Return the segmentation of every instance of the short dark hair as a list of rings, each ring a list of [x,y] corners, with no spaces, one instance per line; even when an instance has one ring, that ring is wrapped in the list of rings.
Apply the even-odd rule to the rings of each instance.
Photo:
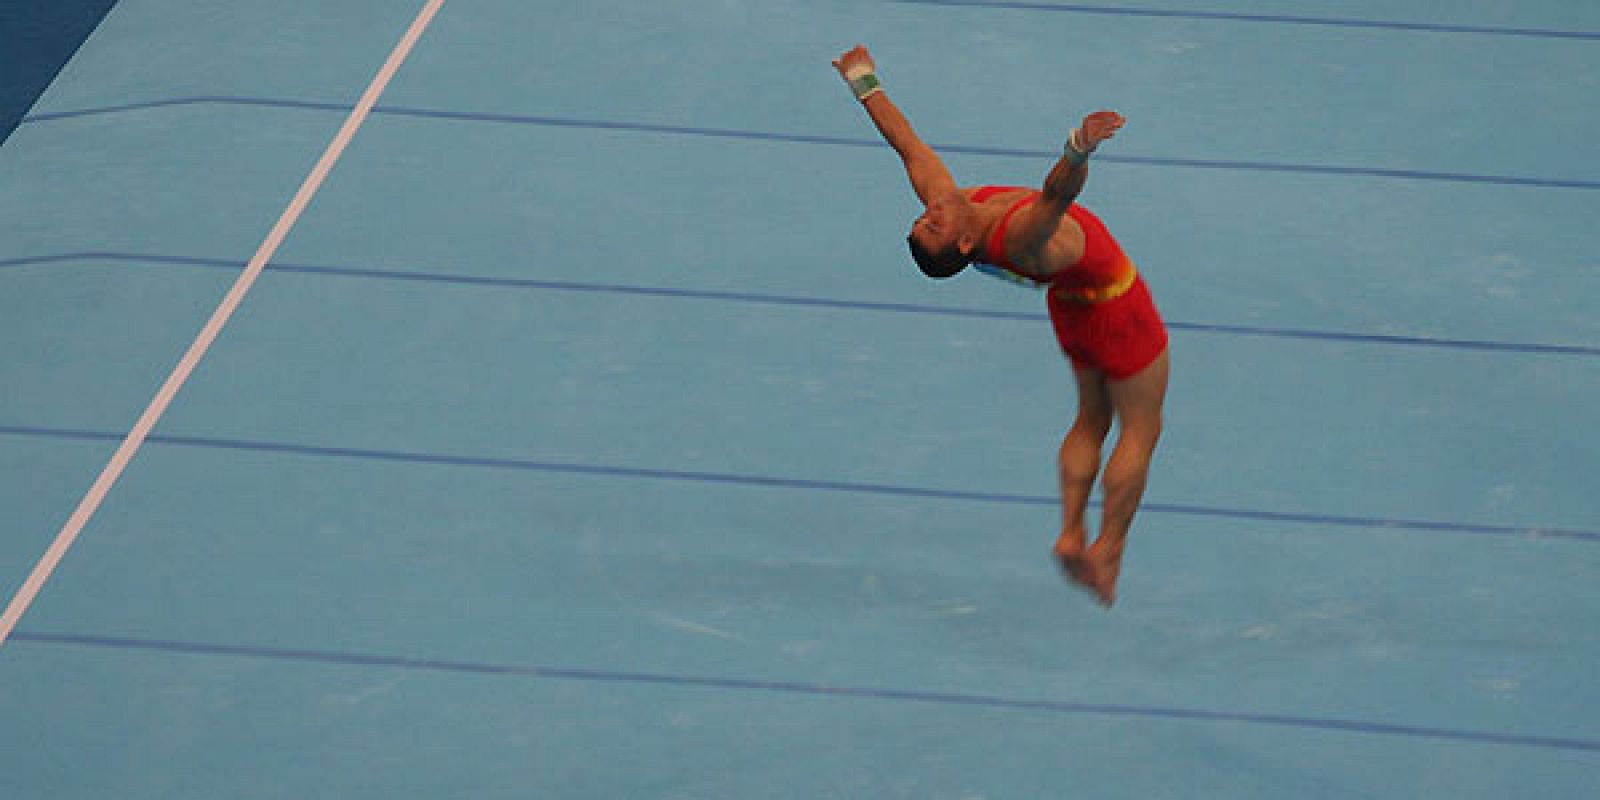
[[[932,251],[920,245],[914,236],[908,236],[907,240],[912,257],[924,274],[931,278],[941,279],[951,277],[962,271],[971,261],[970,257],[963,254],[958,246],[954,245],[940,252]]]

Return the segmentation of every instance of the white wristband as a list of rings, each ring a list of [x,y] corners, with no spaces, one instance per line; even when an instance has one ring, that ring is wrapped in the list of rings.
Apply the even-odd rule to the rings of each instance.
[[[1086,162],[1096,147],[1084,145],[1084,135],[1081,128],[1075,128],[1071,132],[1064,148],[1066,157],[1075,165],[1080,165]]]
[[[856,64],[847,69],[843,76],[847,84],[858,101],[864,102],[869,97],[882,91],[881,83],[875,74],[873,67],[865,64]]]

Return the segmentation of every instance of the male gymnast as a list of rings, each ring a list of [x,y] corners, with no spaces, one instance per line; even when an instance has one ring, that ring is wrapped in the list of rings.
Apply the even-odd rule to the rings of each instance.
[[[1066,573],[1109,607],[1114,601],[1126,538],[1146,486],[1150,464],[1160,435],[1169,370],[1168,335],[1143,278],[1098,218],[1074,202],[1085,184],[1089,154],[1124,125],[1124,117],[1112,111],[1091,112],[1069,136],[1062,156],[1046,176],[1041,190],[1002,186],[958,187],[940,157],[923,141],[883,90],[867,48],[858,45],[833,62],[887,143],[897,152],[925,211],[913,221],[907,241],[914,260],[928,278],[949,278],[969,266],[1046,290],[1047,304],[1058,342],[1072,364],[1078,390],[1078,415],[1057,451],[1063,527],[1052,551]],[[1098,537],[1089,545],[1084,515],[1097,476],[1102,481],[1102,515]],[[1114,420],[1120,425],[1117,441],[1102,471],[1101,452]]]

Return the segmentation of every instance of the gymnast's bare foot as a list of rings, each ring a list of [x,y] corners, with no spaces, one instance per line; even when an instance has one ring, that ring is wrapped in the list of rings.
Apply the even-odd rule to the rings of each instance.
[[[1102,536],[1089,549],[1084,558],[1086,565],[1084,581],[1096,595],[1102,605],[1109,609],[1114,603],[1116,598],[1116,586],[1120,573],[1120,569],[1125,542],[1121,541],[1109,542]]]
[[[1053,548],[1053,553],[1064,573],[1068,577],[1088,591],[1094,592],[1095,588],[1090,579],[1091,571],[1086,544],[1086,531],[1080,526],[1064,528]]]

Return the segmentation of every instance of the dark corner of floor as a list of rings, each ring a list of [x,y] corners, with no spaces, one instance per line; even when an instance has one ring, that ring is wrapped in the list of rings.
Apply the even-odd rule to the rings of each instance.
[[[0,3],[0,144],[4,143],[22,121],[29,110],[113,7],[117,0],[7,0]]]

